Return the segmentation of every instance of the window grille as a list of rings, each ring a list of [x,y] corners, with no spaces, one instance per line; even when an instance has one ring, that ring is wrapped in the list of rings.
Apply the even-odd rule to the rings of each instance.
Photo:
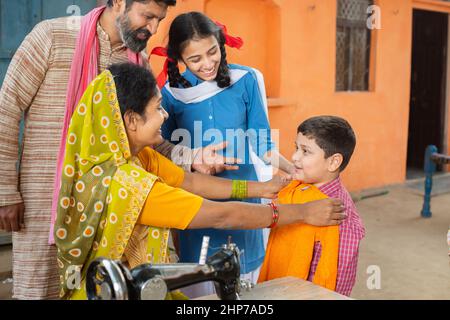
[[[367,22],[370,15],[367,11],[369,6],[373,5],[373,1],[367,0],[337,0],[337,20],[336,55],[336,91],[368,91],[369,87],[370,54],[371,44],[371,31],[367,26]]]

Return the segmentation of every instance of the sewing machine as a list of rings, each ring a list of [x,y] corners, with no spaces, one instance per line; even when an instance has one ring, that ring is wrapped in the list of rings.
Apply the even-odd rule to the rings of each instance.
[[[88,300],[164,300],[168,292],[191,285],[207,281],[213,281],[219,298],[223,300],[238,300],[241,288],[251,290],[251,285],[240,280],[239,248],[229,240],[228,244],[222,246],[220,250],[206,260],[206,264],[188,264],[184,263],[172,264],[143,264],[129,271],[120,261],[100,258],[92,262],[88,268],[86,279],[86,286]]]

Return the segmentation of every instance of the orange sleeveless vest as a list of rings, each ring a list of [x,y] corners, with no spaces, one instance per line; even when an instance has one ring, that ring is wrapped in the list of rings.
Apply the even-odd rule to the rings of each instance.
[[[285,226],[277,227],[271,230],[265,258],[258,281],[261,282],[288,276],[292,276],[307,280],[312,261],[315,242],[320,240],[322,249],[320,259],[314,276],[313,283],[334,291],[336,284],[339,246],[339,226],[319,227],[303,224],[294,224]],[[285,188],[278,195],[280,204],[300,204],[327,198],[318,188],[312,185],[304,184],[298,181],[294,181]]]

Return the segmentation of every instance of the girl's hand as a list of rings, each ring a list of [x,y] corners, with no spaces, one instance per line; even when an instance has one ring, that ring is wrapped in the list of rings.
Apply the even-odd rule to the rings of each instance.
[[[279,191],[285,187],[292,181],[292,177],[290,176],[283,177],[279,176],[275,176],[272,180],[263,183],[264,185],[264,193],[262,196],[262,198],[274,199],[277,198]]]
[[[214,145],[210,145],[199,150],[195,156],[192,165],[192,170],[204,174],[211,175],[215,175],[222,172],[226,170],[239,170],[239,166],[235,165],[242,162],[242,160],[234,158],[226,157],[218,154],[217,152],[226,148],[229,143],[225,141]]]

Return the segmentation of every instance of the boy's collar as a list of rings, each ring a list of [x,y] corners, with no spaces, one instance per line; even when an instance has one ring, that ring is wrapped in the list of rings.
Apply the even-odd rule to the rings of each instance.
[[[324,191],[332,189],[341,185],[341,180],[339,175],[338,177],[331,181],[326,183],[319,187],[317,188],[321,191],[325,193]]]
[[[341,185],[341,180],[339,175],[338,177],[330,181],[325,183],[319,187],[317,187],[319,190],[323,192],[324,188],[325,190],[328,189],[333,188],[333,187]],[[293,180],[293,182],[295,181],[300,185],[305,185],[316,186],[313,184],[305,183],[305,182],[298,180]]]

